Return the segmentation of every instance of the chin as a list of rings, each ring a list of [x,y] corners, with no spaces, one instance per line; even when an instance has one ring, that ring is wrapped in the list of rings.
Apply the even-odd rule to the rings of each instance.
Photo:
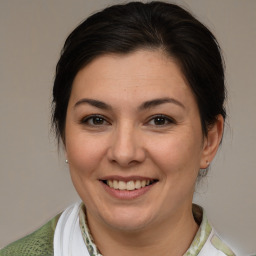
[[[152,221],[152,217],[150,214],[139,212],[135,210],[133,211],[123,209],[121,210],[113,211],[113,209],[109,215],[107,215],[101,216],[102,220],[109,226],[117,230],[124,231],[138,231],[144,229],[144,228],[149,226],[149,225]]]

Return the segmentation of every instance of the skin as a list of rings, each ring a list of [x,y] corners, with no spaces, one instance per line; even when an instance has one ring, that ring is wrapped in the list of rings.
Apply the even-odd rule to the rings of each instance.
[[[74,81],[67,111],[65,131],[65,147],[72,180],[77,191],[86,206],[89,226],[98,248],[104,256],[117,255],[183,255],[189,247],[197,231],[198,227],[193,218],[192,211],[192,201],[196,179],[200,168],[206,168],[216,153],[222,136],[223,128],[223,119],[220,115],[209,131],[207,137],[203,137],[198,107],[192,92],[177,64],[171,58],[167,57],[160,51],[139,50],[126,55],[106,55],[98,57],[77,73]],[[143,194],[132,199],[124,199],[116,197],[107,192],[101,180],[113,176],[124,178],[138,176],[142,178],[147,177],[157,181]],[[145,102],[151,102],[151,106],[146,106]],[[155,99],[162,99],[156,103]],[[98,119],[94,115],[101,115]]]

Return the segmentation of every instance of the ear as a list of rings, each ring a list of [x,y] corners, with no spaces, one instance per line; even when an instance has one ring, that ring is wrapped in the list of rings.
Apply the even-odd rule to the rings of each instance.
[[[207,136],[205,136],[204,141],[202,155],[200,164],[200,168],[202,169],[206,169],[211,161],[212,161],[217,152],[218,149],[223,135],[224,125],[224,120],[222,115],[218,115],[215,123],[209,128]]]

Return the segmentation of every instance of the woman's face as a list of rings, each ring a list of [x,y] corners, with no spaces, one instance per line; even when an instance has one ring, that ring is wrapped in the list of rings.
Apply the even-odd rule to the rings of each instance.
[[[127,55],[106,55],[97,58],[79,72],[75,78],[68,106],[65,131],[66,152],[70,167],[71,176],[75,187],[86,206],[89,222],[96,222],[111,228],[122,230],[136,230],[161,224],[190,212],[195,183],[200,168],[206,168],[206,158],[204,153],[207,141],[203,137],[198,108],[195,99],[180,70],[174,61],[166,57],[159,51],[151,51],[141,50]]]

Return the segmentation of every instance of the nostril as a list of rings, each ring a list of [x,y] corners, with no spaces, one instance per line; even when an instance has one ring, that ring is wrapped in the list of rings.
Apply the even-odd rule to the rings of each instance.
[[[116,163],[124,167],[133,165],[144,161],[146,154],[140,142],[140,137],[139,139],[138,135],[134,129],[133,125],[133,123],[131,128],[131,123],[122,123],[115,133],[113,133],[113,137],[111,139],[111,144],[108,150],[107,154],[108,158],[112,163]]]

